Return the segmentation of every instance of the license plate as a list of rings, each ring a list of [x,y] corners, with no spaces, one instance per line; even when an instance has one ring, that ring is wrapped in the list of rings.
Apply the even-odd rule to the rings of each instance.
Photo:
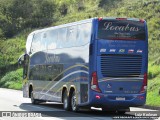
[[[124,102],[125,98],[126,97],[116,97],[116,100],[123,100]]]

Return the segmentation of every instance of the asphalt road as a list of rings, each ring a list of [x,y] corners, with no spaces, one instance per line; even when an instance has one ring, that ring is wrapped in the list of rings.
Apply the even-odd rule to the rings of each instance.
[[[58,103],[44,103],[37,105],[32,105],[29,98],[23,98],[22,93],[22,91],[6,89],[0,88],[0,117],[1,115],[0,120],[12,120],[10,119],[17,120],[40,120],[86,120],[84,119],[91,120],[107,120],[118,119],[118,117],[121,117],[121,120],[122,120],[122,117],[127,118],[132,118],[137,117],[138,120],[140,118],[142,114],[146,113],[146,111],[150,113],[151,114],[155,114],[160,113],[160,111],[150,110],[151,109],[134,108],[130,108],[131,112],[128,112],[124,115],[118,115],[114,113],[109,113],[103,112],[99,109],[93,109],[90,111],[84,111],[76,113],[68,111],[63,110],[63,105]],[[11,115],[13,117],[8,117]],[[41,116],[45,116],[46,117],[41,117]]]

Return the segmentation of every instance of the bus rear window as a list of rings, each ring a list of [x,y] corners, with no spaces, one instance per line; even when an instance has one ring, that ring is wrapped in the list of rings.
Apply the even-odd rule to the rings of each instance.
[[[117,40],[145,40],[145,32],[144,23],[139,21],[122,20],[101,20],[100,22],[99,20],[98,27],[98,39]]]

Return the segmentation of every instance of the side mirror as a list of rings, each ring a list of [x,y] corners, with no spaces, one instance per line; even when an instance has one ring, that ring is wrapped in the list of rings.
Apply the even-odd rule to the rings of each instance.
[[[25,54],[22,54],[18,59],[18,63],[20,66],[23,65],[24,61],[24,58]]]

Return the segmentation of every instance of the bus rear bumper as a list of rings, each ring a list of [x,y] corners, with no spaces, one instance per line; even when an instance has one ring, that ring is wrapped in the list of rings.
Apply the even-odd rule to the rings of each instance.
[[[135,107],[144,105],[146,101],[146,93],[138,94],[132,94],[128,95],[122,94],[106,94],[108,95],[94,93],[91,98],[91,96],[90,95],[90,100],[89,104],[92,106],[99,107],[117,108],[122,108],[122,109],[124,108]]]

